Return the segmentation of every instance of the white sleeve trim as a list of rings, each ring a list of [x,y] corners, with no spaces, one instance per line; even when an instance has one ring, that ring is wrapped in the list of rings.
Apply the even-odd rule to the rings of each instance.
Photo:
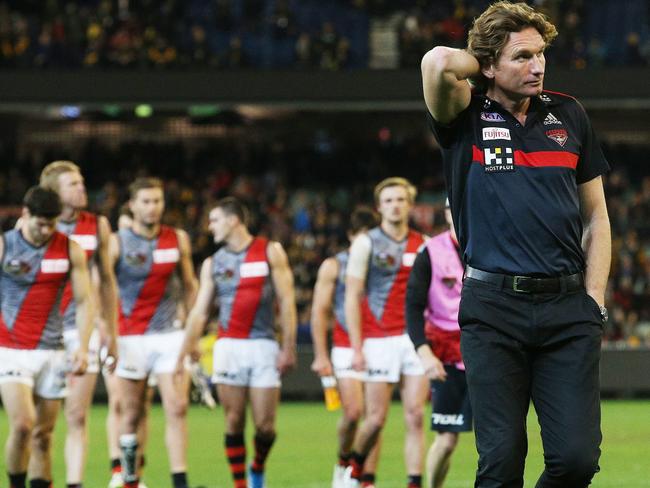
[[[346,276],[349,276],[364,280],[366,279],[372,244],[370,237],[366,234],[361,234],[353,240],[350,250],[348,262],[346,270]]]

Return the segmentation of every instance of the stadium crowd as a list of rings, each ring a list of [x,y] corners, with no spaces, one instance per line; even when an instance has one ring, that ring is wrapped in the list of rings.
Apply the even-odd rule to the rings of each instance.
[[[487,0],[340,0],[329,2],[312,0],[167,0],[163,2],[116,0],[3,0],[0,4],[0,69],[83,69],[103,68],[136,70],[197,68],[201,69],[286,68],[335,70],[373,66],[372,57],[394,51],[386,67],[414,68],[418,66],[422,55],[434,45],[462,45],[472,20],[487,4]],[[639,66],[650,64],[650,41],[647,3],[641,0],[601,0],[595,8],[583,0],[537,0],[529,2],[546,11],[558,26],[561,35],[548,54],[554,63],[579,69],[605,65]],[[614,24],[607,21],[613,14],[621,21]]]
[[[425,232],[436,233],[444,225],[443,212],[444,186],[438,153],[420,138],[415,137],[378,144],[373,140],[357,140],[355,146],[336,140],[322,140],[313,145],[293,146],[261,141],[255,143],[210,143],[198,151],[180,143],[130,143],[112,147],[93,140],[74,156],[86,171],[92,210],[107,216],[115,229],[122,204],[128,199],[126,189],[134,177],[149,174],[164,178],[167,203],[166,222],[187,231],[193,244],[195,265],[215,250],[207,228],[206,212],[217,199],[230,195],[238,197],[254,211],[251,229],[285,244],[295,277],[301,341],[309,341],[310,304],[318,267],[325,257],[332,255],[346,245],[345,231],[349,214],[356,204],[372,202],[371,186],[363,181],[374,181],[367,173],[371,168],[375,179],[396,173],[402,173],[418,183],[418,202],[430,210],[416,216],[415,225]],[[611,310],[604,340],[622,347],[650,345],[650,177],[639,172],[634,164],[637,150],[617,148],[616,167],[606,179],[606,190],[613,235],[613,258],[607,301]],[[20,158],[10,144],[0,145],[0,159],[6,166],[0,174],[0,204],[5,208],[18,205],[25,191],[36,178],[44,161],[71,156],[58,150],[47,151],[35,150]],[[14,218],[11,213],[3,212],[0,216],[4,229],[12,227]],[[424,153],[433,165],[417,164]],[[433,225],[429,225],[430,215],[434,215]],[[7,161],[19,161],[8,166]]]

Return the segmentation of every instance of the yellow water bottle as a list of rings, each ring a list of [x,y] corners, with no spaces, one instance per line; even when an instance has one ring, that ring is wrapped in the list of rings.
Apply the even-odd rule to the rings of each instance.
[[[336,380],[335,376],[321,376],[321,382],[323,389],[326,409],[329,411],[335,411],[341,407],[341,403]]]

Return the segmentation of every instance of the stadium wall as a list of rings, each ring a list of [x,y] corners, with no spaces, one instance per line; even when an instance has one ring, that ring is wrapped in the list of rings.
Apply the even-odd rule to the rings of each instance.
[[[317,104],[324,109],[331,108],[340,109],[342,104],[360,104],[358,108],[381,108],[385,109],[417,107],[422,105],[421,80],[419,70],[398,70],[392,71],[360,70],[347,72],[313,71],[262,71],[150,72],[79,71],[75,72],[25,71],[0,73],[0,106],[11,109],[30,104],[71,104],[148,103],[171,106],[195,103],[219,103],[224,105],[249,104],[277,104],[299,106]],[[650,68],[632,68],[572,70],[549,69],[544,85],[550,89],[575,95],[588,105],[597,107],[640,108],[639,103],[650,104]]]

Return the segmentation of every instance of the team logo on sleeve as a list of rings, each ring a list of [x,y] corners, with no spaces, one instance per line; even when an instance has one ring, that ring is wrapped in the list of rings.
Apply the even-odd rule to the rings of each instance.
[[[547,137],[553,140],[563,147],[568,139],[568,132],[564,129],[552,129],[545,132]]]
[[[505,119],[499,113],[495,112],[481,112],[480,116],[481,120],[489,122],[505,122]]]
[[[514,171],[514,161],[512,147],[497,147],[495,148],[484,148],[484,152],[485,172],[509,172]]]

